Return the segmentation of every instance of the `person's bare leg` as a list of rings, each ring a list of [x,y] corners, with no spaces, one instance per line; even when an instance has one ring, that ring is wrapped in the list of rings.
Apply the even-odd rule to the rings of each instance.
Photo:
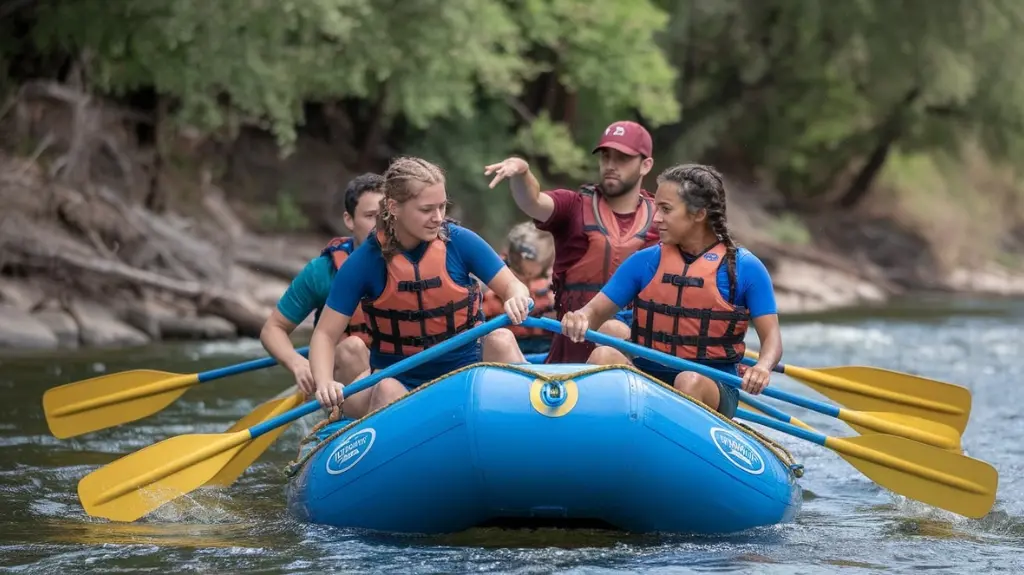
[[[369,351],[364,342],[356,336],[349,336],[341,341],[336,348],[335,369],[335,377],[337,381],[345,386],[370,374],[369,361]],[[355,419],[365,416],[368,411],[373,389],[361,391],[351,396],[345,396],[342,406],[342,412],[344,416]]]
[[[367,413],[371,413],[392,403],[409,392],[404,385],[395,378],[385,378],[371,388],[372,394],[370,399]]]
[[[356,380],[364,372],[369,369],[369,350],[365,344],[359,337],[350,336],[343,339],[336,348],[335,367],[335,380],[346,385]]]
[[[614,319],[610,319],[603,323],[597,332],[619,339],[626,340],[630,339],[631,331],[629,326],[620,320]]]
[[[587,363],[595,365],[608,365],[619,364],[632,365],[632,363],[621,351],[609,346],[597,346],[587,359]]]
[[[503,328],[493,331],[482,339],[482,360],[485,362],[508,363],[526,363],[526,360],[517,342],[513,333],[508,329]]]
[[[695,372],[684,371],[678,374],[674,381],[674,387],[687,395],[700,401],[712,409],[718,410],[720,399],[720,394],[718,385],[711,379]]]

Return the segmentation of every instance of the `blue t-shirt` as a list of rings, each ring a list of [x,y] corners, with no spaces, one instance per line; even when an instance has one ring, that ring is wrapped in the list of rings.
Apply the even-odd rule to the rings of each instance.
[[[387,265],[376,238],[372,236],[351,254],[337,274],[332,285],[325,305],[338,312],[351,317],[362,298],[375,299],[384,291],[387,278]],[[505,265],[500,256],[478,235],[469,229],[449,223],[449,237],[446,254],[447,271],[452,280],[460,286],[469,287],[476,281],[470,274],[488,284]],[[406,373],[398,378],[405,383],[423,383],[480,359],[480,346],[474,343],[453,350],[441,358]],[[374,370],[382,369],[402,359],[399,355],[381,353],[371,349],[370,364]],[[412,262],[418,262],[425,252],[428,244],[424,242],[412,250],[403,252],[393,257],[406,257]]]
[[[310,260],[307,264],[293,280],[286,291],[279,300],[277,304],[278,311],[289,321],[295,324],[299,324],[311,313],[316,313],[318,321],[320,312],[326,303],[335,274],[333,258],[322,255]],[[345,243],[341,245],[342,250],[351,254],[354,248],[354,241],[350,239]]]
[[[736,254],[736,289],[732,304],[748,308],[752,319],[758,317],[777,313],[777,306],[771,278],[763,262],[747,249],[739,248]],[[653,278],[659,265],[661,243],[636,252],[627,258],[615,272],[601,291],[606,296],[620,308],[627,306]],[[727,268],[723,260],[717,271],[717,287],[723,299],[729,301],[729,280]],[[645,369],[652,364],[642,358],[636,358],[635,362],[638,368]],[[656,370],[661,365],[653,364]]]

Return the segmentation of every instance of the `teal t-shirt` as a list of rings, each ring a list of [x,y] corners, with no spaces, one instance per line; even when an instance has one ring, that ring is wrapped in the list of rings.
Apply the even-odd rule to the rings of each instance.
[[[311,313],[319,313],[326,303],[335,273],[331,257],[318,256],[310,261],[293,280],[288,288],[277,303],[277,309],[287,320],[295,324],[299,324]]]

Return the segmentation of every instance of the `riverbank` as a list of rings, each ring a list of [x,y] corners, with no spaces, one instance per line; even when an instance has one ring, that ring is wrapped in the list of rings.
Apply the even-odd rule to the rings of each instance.
[[[291,280],[335,233],[340,233],[340,208],[334,194],[358,160],[340,157],[328,141],[310,134],[300,135],[294,153],[283,158],[269,133],[245,128],[228,144],[180,130],[153,143],[138,131],[151,120],[100,98],[87,98],[61,85],[42,82],[26,85],[0,124],[0,349],[121,348],[168,340],[216,340],[259,336],[260,328]],[[781,314],[815,313],[866,304],[881,305],[889,299],[921,291],[1011,296],[1024,294],[1024,266],[1012,267],[1024,239],[1023,210],[1017,181],[979,160],[961,172],[913,158],[890,161],[899,169],[880,180],[879,203],[865,202],[855,210],[833,212],[811,209],[803,215],[780,211],[785,202],[763,182],[729,173],[729,224],[737,241],[759,255],[772,273]],[[453,214],[496,243],[504,235],[502,226],[521,219],[503,190],[486,191],[482,179],[479,194],[493,194],[495,205],[506,202],[506,224],[481,224],[471,191],[453,192]],[[1018,237],[1017,245],[998,245],[1006,237]]]
[[[290,280],[330,237],[322,234],[261,234],[251,231],[218,188],[210,185],[188,216],[173,212],[160,214],[125,200],[117,192],[100,185],[76,189],[47,176],[38,162],[0,154],[0,201],[6,208],[0,222],[0,349],[53,349],[83,347],[134,347],[165,340],[216,340],[257,336],[263,323]],[[891,267],[872,262],[858,250],[829,250],[825,241],[811,245],[783,242],[771,237],[772,217],[752,198],[737,192],[730,204],[730,223],[738,240],[764,260],[773,275],[781,314],[814,313],[862,304],[881,304],[889,299],[919,289],[977,294],[1024,295],[1024,277],[994,263],[985,263],[979,270],[956,269],[946,276],[906,276],[907,264],[897,258]],[[305,332],[312,326],[308,319],[302,327]]]

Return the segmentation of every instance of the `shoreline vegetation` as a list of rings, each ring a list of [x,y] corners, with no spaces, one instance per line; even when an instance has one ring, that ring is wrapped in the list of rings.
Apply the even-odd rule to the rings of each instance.
[[[344,235],[337,193],[352,176],[382,170],[398,154],[422,155],[445,168],[454,216],[498,247],[507,230],[522,219],[505,186],[488,191],[482,167],[511,155],[525,157],[546,188],[577,186],[596,177],[591,148],[598,131],[615,120],[636,119],[652,131],[655,173],[683,161],[712,164],[728,177],[728,222],[737,240],[766,261],[775,283],[781,315],[820,312],[930,292],[1024,296],[1024,181],[1018,167],[1024,154],[1024,81],[1007,72],[1024,53],[1024,20],[1019,2],[951,0],[942,4],[869,0],[821,8],[815,3],[769,0],[753,3],[563,0],[519,4],[493,0],[410,3],[384,9],[371,2],[241,3],[27,1],[0,7],[0,349],[123,348],[164,340],[254,337],[290,280],[332,235]]]
[[[6,207],[0,218],[0,268],[0,348],[30,350],[77,348],[125,348],[172,340],[218,340],[258,336],[263,322],[292,278],[331,236],[309,230],[289,233],[253,231],[222,190],[209,183],[188,217],[168,210],[160,215],[142,206],[129,204],[106,186],[89,184],[82,191],[49,177],[40,162],[0,153],[0,203]],[[911,260],[894,257],[894,265],[865,264],[862,254],[871,244],[851,245],[843,252],[804,240],[788,239],[799,234],[778,229],[841,228],[843,219],[773,219],[749,193],[735,192],[730,200],[730,221],[738,240],[764,260],[773,276],[781,315],[817,313],[863,305],[883,305],[891,299],[920,292],[935,292],[1006,296],[1024,296],[1024,275],[996,261],[979,261],[977,269],[955,268],[945,273],[907,275]],[[309,317],[296,335],[304,339],[313,326]]]

